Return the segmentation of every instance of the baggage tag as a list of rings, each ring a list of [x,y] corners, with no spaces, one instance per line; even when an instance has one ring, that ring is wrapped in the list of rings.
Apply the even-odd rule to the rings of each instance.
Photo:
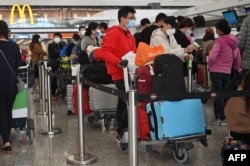
[[[150,69],[149,68],[150,75],[154,76],[152,75],[154,75],[154,71],[152,66],[150,65],[148,65]]]

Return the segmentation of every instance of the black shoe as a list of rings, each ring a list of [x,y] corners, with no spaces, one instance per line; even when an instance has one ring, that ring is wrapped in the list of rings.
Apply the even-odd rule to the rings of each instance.
[[[1,152],[7,154],[11,154],[12,152],[11,146],[5,146],[7,147],[2,147],[1,150]]]
[[[67,115],[73,115],[75,114],[71,111],[68,111]]]

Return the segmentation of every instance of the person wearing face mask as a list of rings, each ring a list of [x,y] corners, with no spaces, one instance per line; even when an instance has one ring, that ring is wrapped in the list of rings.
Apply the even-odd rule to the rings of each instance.
[[[188,18],[184,18],[181,22],[179,22],[178,26],[174,35],[175,38],[177,42],[182,48],[191,47],[192,47],[191,43],[188,37],[189,36],[191,35],[194,28],[194,24],[192,20],[193,19]],[[197,72],[197,65],[195,61],[193,61],[192,68],[192,74],[198,73]],[[188,72],[187,66],[187,62],[184,62],[183,66],[184,76],[187,76]],[[196,52],[197,51],[193,50],[189,52],[187,52],[195,56]]]
[[[70,57],[71,61],[72,60],[76,58],[77,58],[77,54],[80,49],[81,51],[81,43],[84,36],[85,36],[86,30],[85,26],[80,26],[78,29],[79,32],[78,33],[80,37],[81,38],[77,41],[79,42],[76,42],[74,48],[73,47]]]
[[[122,68],[118,66],[124,55],[131,51],[136,52],[136,44],[135,39],[129,29],[135,27],[135,14],[136,12],[134,8],[128,6],[124,6],[118,10],[118,17],[119,25],[115,25],[111,27],[106,31],[106,35],[103,39],[103,43],[99,53],[95,55],[95,60],[101,60],[105,61],[108,73],[110,74],[117,88],[117,89],[125,91],[123,72]],[[126,102],[121,98],[118,99],[116,118],[117,118],[117,133],[116,142],[120,142],[124,132],[124,129],[128,127],[127,114],[127,106]]]
[[[101,22],[99,25],[100,33],[99,31],[99,35],[102,39],[104,37],[106,32],[108,28],[108,26],[105,22]]]
[[[61,41],[62,37],[61,33],[57,32],[55,32],[53,37],[53,42],[48,45],[48,66],[52,67],[52,72],[56,72],[58,70],[59,66],[60,51],[62,50],[65,44],[65,42]],[[51,80],[51,99],[54,101],[58,100],[57,99],[56,95],[57,85],[57,79],[56,77],[52,77]]]
[[[163,27],[164,28],[159,28],[153,31],[151,38],[150,43],[151,46],[155,46],[162,45],[164,49],[164,53],[167,54],[174,54],[178,57],[183,61],[187,60],[189,57],[190,56],[186,56],[186,53],[194,51],[193,50],[193,48],[190,44],[188,47],[184,48],[181,47],[177,42],[174,36],[175,32],[176,32],[175,28],[177,27],[177,21],[175,17],[173,16],[169,16],[164,20]]]
[[[88,46],[99,47],[102,45],[102,37],[101,39],[98,35],[97,37],[97,30],[99,29],[98,25],[99,24],[95,22],[91,22],[88,24],[88,28],[86,30],[85,37],[82,39],[81,44],[81,50],[87,51],[87,48]]]

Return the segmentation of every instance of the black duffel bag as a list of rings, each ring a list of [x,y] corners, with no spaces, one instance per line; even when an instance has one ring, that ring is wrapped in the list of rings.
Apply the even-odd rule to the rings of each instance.
[[[113,82],[110,75],[107,72],[106,66],[104,62],[91,62],[93,63],[88,63],[81,66],[81,73],[83,74],[83,78],[92,82],[94,82],[100,84],[108,84],[113,83]]]

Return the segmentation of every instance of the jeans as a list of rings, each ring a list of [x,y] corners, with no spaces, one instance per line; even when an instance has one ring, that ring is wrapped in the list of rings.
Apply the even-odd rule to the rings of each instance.
[[[213,91],[224,91],[228,90],[228,88],[230,80],[230,74],[220,73],[214,72],[210,72],[211,81],[212,83],[212,87]],[[216,118],[220,118],[220,120],[224,120],[225,119],[224,110],[225,103],[225,99],[220,97],[216,97],[214,101],[214,113]]]
[[[127,106],[127,102],[123,100],[123,99],[119,97],[118,100],[116,113],[117,123],[118,128],[117,129],[117,133],[122,136],[124,131],[128,126],[128,117]],[[124,80],[118,80],[113,82],[115,83],[117,89],[120,90],[121,90],[125,91]]]

